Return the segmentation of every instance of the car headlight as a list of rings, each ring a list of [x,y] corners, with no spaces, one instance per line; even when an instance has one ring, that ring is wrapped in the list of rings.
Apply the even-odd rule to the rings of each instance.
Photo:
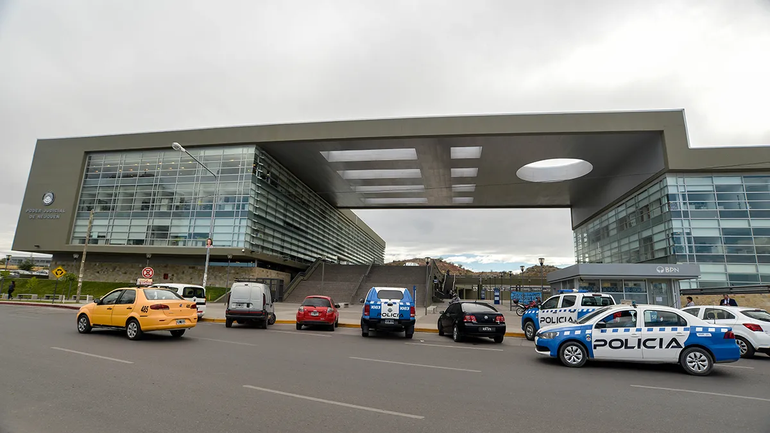
[[[558,334],[557,332],[546,332],[539,334],[539,338],[546,339],[551,339],[555,338]]]

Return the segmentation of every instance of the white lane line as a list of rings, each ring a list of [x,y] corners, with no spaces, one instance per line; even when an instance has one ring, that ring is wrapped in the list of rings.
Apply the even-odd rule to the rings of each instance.
[[[424,419],[424,416],[415,415],[406,413],[396,412],[361,406],[340,402],[301,395],[275,390],[264,388],[248,385],[244,385],[242,387],[257,390],[307,400],[334,405],[367,411],[416,419]]]
[[[497,351],[502,352],[505,350],[501,349],[484,348],[474,347],[455,346],[447,345],[431,344],[423,343],[404,343],[408,345],[422,346],[437,347],[441,347],[457,349],[482,350],[487,351]]]
[[[320,337],[330,338],[332,336],[330,335],[326,335],[309,332],[287,331],[272,330],[270,333],[280,333],[293,334],[309,336]]]
[[[764,398],[745,396],[736,395],[719,393],[699,391],[680,389],[647,386],[637,385],[629,385],[632,387],[641,388],[670,391],[677,392],[682,392],[700,394],[711,395],[725,397],[745,399],[763,401],[770,402],[770,399]]]
[[[129,364],[133,364],[133,362],[114,358],[93,354],[72,350],[63,348],[55,347],[50,347],[51,349],[63,351],[92,357],[124,363]]]
[[[256,347],[260,345],[250,343],[240,342],[225,340],[216,339],[201,337],[188,337],[192,339],[197,339],[211,341],[225,343],[240,345],[249,346],[254,346]]]
[[[746,369],[754,369],[754,367],[746,366],[727,365],[719,365],[719,364],[716,366],[721,367],[733,368]]]
[[[365,361],[386,363],[402,365],[420,367],[440,369],[448,370],[470,372],[479,373],[482,371],[476,370],[447,367],[428,365],[409,363],[393,361],[366,358],[352,357],[348,357],[351,359]]]

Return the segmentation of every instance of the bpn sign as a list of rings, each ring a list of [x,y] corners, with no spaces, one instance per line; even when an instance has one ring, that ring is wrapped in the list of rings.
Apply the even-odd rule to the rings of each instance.
[[[657,266],[656,270],[659,274],[668,273],[679,273],[680,271],[678,267],[666,266]]]

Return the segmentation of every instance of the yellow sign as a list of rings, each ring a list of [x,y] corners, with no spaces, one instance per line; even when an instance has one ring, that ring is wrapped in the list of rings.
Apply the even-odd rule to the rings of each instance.
[[[52,273],[57,279],[60,278],[66,274],[66,271],[60,266],[58,267],[52,271]]]

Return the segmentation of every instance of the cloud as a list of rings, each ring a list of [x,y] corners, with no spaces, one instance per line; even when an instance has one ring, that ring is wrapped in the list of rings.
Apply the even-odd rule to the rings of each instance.
[[[36,140],[42,138],[243,125],[349,119],[438,115],[685,108],[692,146],[770,144],[770,129],[765,118],[765,102],[770,99],[768,48],[770,44],[770,2],[747,0],[736,3],[658,0],[555,2],[455,1],[390,1],[386,2],[330,1],[135,1],[124,3],[78,0],[66,1],[20,0],[3,2],[0,11],[0,119],[2,191],[0,198],[0,248],[9,249]],[[527,260],[541,256],[566,258],[573,256],[567,211],[479,211],[368,211],[359,213],[388,241],[388,256],[465,256],[485,260]]]

